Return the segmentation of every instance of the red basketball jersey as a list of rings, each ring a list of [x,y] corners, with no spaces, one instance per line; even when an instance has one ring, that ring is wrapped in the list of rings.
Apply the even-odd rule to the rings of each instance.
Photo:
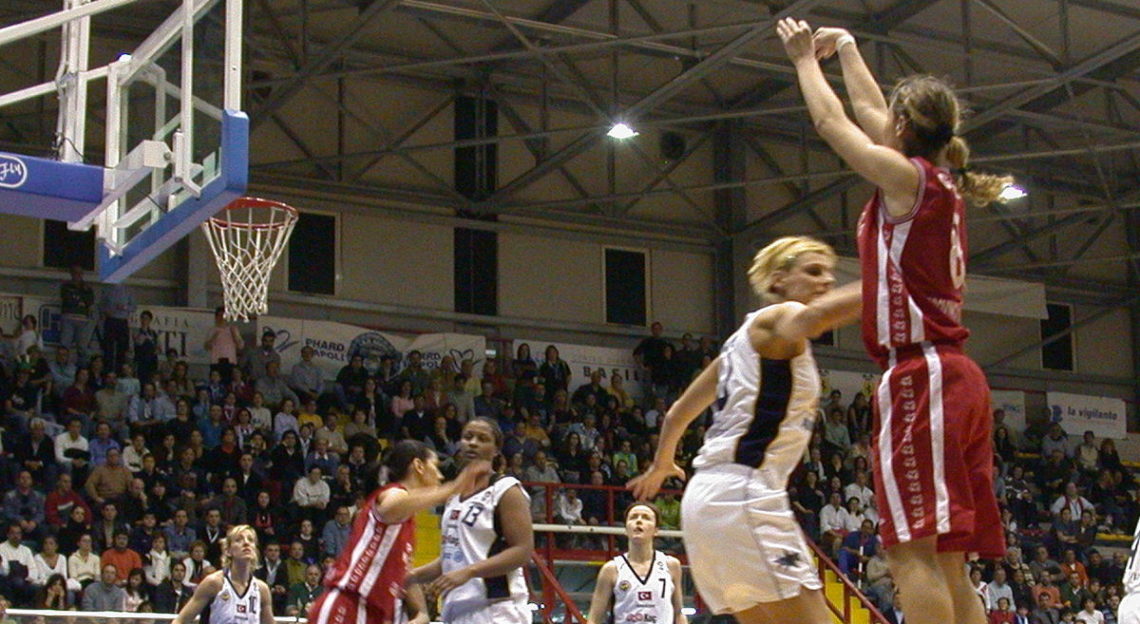
[[[912,158],[920,174],[920,191],[912,211],[897,219],[888,214],[879,189],[865,206],[859,221],[857,234],[863,286],[862,334],[868,353],[885,367],[890,350],[926,342],[960,344],[970,335],[961,320],[967,249],[964,202],[949,171],[933,165],[923,158]]]
[[[414,517],[399,524],[384,524],[375,513],[375,502],[381,492],[393,487],[403,487],[397,484],[390,484],[379,489],[367,498],[364,508],[356,516],[349,540],[334,565],[330,567],[325,576],[324,583],[325,587],[359,595],[390,618],[394,618],[394,610],[400,596],[411,559],[415,536]]]

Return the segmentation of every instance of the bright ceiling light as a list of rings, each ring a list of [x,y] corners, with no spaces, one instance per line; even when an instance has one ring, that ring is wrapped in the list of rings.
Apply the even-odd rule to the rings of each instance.
[[[1003,201],[1009,201],[1023,198],[1027,196],[1027,192],[1022,188],[1013,184],[1008,184],[1000,191],[999,198]]]
[[[623,122],[618,122],[613,125],[607,133],[608,136],[612,138],[622,140],[631,138],[639,134],[627,124]]]

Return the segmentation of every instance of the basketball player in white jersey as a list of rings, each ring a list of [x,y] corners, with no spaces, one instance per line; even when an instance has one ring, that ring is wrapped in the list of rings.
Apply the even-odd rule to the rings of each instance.
[[[1140,549],[1140,522],[1138,522],[1134,535],[1129,559],[1125,568],[1122,583],[1124,587],[1125,595],[1119,606],[1117,620],[1118,624],[1140,624],[1140,560],[1138,560],[1138,549]]]
[[[626,510],[625,528],[629,544],[629,551],[604,564],[599,572],[589,610],[588,624],[605,624],[607,611],[612,606],[613,624],[651,623],[662,624],[687,624],[687,618],[682,614],[681,565],[677,559],[653,549],[658,527],[658,511],[652,504],[638,501]]]
[[[532,620],[528,605],[528,594],[522,568],[530,558],[534,547],[529,497],[514,477],[483,474],[467,490],[448,498],[441,523],[443,544],[440,558],[415,570],[408,576],[409,582],[429,583],[428,592],[443,596],[441,620],[447,624],[529,624]],[[462,462],[493,461],[500,453],[504,437],[496,422],[486,418],[474,418],[462,430],[460,458]]]
[[[203,624],[273,624],[272,601],[268,585],[252,575],[257,566],[258,550],[256,531],[250,525],[237,525],[230,529],[224,542],[222,569],[208,575],[199,584],[190,600],[173,620],[173,624],[193,624],[204,610],[209,614],[202,617]]]
[[[715,401],[713,423],[693,464],[696,472],[682,499],[682,526],[693,577],[704,600],[715,614],[733,614],[740,624],[768,622],[831,623],[808,548],[790,506],[786,490],[787,480],[805,453],[815,424],[820,381],[808,338],[859,319],[861,287],[855,282],[830,293],[836,256],[829,245],[807,237],[787,237],[773,242],[757,254],[748,275],[755,292],[772,304],[748,315],[744,323],[725,343],[718,358],[697,377],[667,413],[652,467],[628,485],[640,501],[654,496],[666,478],[686,476],[675,462],[676,449],[688,425]]]

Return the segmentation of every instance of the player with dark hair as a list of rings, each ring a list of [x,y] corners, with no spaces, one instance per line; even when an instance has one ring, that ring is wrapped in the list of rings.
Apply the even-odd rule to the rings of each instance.
[[[629,551],[616,557],[602,566],[597,579],[588,614],[588,624],[605,624],[607,611],[612,609],[613,621],[619,624],[629,622],[655,622],[659,624],[687,624],[687,619],[682,612],[681,565],[677,559],[654,549],[654,540],[658,531],[659,512],[650,502],[636,502],[627,509],[625,516],[625,527],[629,545]]]
[[[449,624],[529,624],[532,619],[527,603],[528,594],[522,568],[530,558],[534,547],[529,498],[516,478],[483,472],[474,482],[447,501],[442,522],[443,546],[440,558],[415,570],[409,577],[419,582],[431,582],[430,591],[443,597],[442,620]],[[483,417],[471,419],[462,430],[460,460],[468,464],[490,462],[501,454],[504,437],[495,421]]]
[[[490,462],[470,462],[454,481],[443,484],[436,453],[422,442],[404,439],[393,446],[384,461],[392,481],[368,497],[355,519],[347,545],[336,562],[326,573],[324,583],[326,590],[309,611],[308,621],[315,624],[395,624],[406,621],[407,611],[414,617],[413,622],[426,623],[428,619],[421,589],[414,587],[405,592],[405,585],[414,542],[414,517],[417,512],[435,507],[457,492],[464,491],[490,470]]]

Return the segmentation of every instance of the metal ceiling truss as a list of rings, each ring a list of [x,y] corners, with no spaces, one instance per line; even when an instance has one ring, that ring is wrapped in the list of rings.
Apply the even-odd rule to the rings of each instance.
[[[774,20],[789,13],[849,27],[880,63],[888,59],[908,71],[922,67],[911,52],[920,49],[960,58],[970,77],[985,63],[1009,68],[995,84],[979,84],[971,78],[959,90],[979,112],[966,122],[981,164],[1028,176],[1034,190],[1057,196],[1059,205],[1025,211],[1001,208],[973,220],[1000,223],[1009,238],[974,254],[972,268],[1043,279],[1056,291],[1105,297],[1110,285],[1081,286],[1062,269],[1115,261],[1136,280],[1135,250],[1106,253],[1099,248],[1113,227],[1125,227],[1131,245],[1138,240],[1135,189],[1140,149],[1136,112],[1140,110],[1140,28],[1082,58],[1073,57],[1070,15],[1074,8],[1097,12],[1109,20],[1140,20],[1140,7],[1117,0],[1056,0],[1061,40],[1055,44],[1010,8],[1011,2],[1040,0],[898,0],[876,13],[856,13],[834,0],[799,0],[770,15],[759,4],[737,14],[751,17],[730,23],[701,22],[693,4],[677,2],[678,20],[651,12],[640,0],[552,0],[532,13],[515,15],[492,0],[373,0],[340,29],[347,0],[303,0],[287,7],[265,0],[254,0],[248,36],[252,65],[269,73],[247,83],[248,91],[261,94],[251,112],[254,128],[271,122],[305,157],[270,161],[267,154],[253,164],[255,183],[297,179],[295,186],[366,195],[386,202],[556,220],[587,226],[674,230],[714,243],[727,235],[757,242],[791,216],[805,215],[822,235],[835,235],[850,245],[837,199],[860,183],[848,170],[808,171],[801,163],[828,153],[809,129],[790,63],[754,52],[756,42],[770,37]],[[483,202],[472,203],[416,158],[417,152],[521,140],[535,163]],[[629,152],[649,166],[644,179],[622,181],[637,192],[618,192],[612,145],[605,145],[607,191],[586,184],[581,173],[567,165],[598,146],[610,121],[635,120],[638,127],[682,129],[689,141],[682,158],[663,163],[641,145]],[[466,141],[413,142],[413,135],[446,112],[458,93],[494,97],[513,133]],[[678,168],[693,159],[723,120],[731,120],[768,174],[701,182],[677,177]],[[342,121],[374,140],[375,149],[346,152],[343,139],[333,154],[314,151],[311,130],[297,126],[285,112],[303,88],[321,98]],[[720,228],[700,194],[778,185],[794,198],[740,228]],[[444,94],[434,105],[402,116],[400,125],[378,122],[343,96],[351,80],[355,92],[394,83]],[[420,24],[439,50],[420,59],[373,36],[392,16]],[[644,199],[670,196],[694,213],[698,225],[649,224],[630,216]],[[624,64],[680,61],[681,70],[656,88],[633,88],[618,81],[618,59]],[[23,141],[41,120],[55,114],[55,102],[45,99],[38,109],[0,118],[0,142]],[[379,186],[368,180],[377,165],[394,156],[423,179]],[[147,28],[144,14],[96,24],[99,36],[126,39]],[[573,193],[570,198],[524,199],[549,175],[559,175]],[[960,25],[918,23],[924,10],[960,5]],[[38,0],[10,0],[0,12],[0,24],[42,9]],[[1057,233],[1084,239],[1056,257],[1033,255]],[[560,127],[548,123],[552,109],[586,115],[594,124]],[[974,34],[981,23],[999,24],[1010,32],[1009,40],[990,40]],[[1104,95],[1104,111],[1074,114],[1067,103],[1087,104],[1089,94]],[[501,36],[485,39],[457,37],[456,24]],[[610,75],[585,70],[585,60],[610,58]],[[743,72],[752,72],[757,86],[740,96],[738,83]],[[610,17],[607,25],[582,21],[580,10]],[[730,70],[737,83],[721,85],[720,72]],[[541,112],[541,124],[527,121],[531,107]],[[1010,130],[1035,129],[1016,142]],[[1028,263],[1008,253],[1020,249],[1031,256]],[[619,7],[633,17],[618,23]]]

